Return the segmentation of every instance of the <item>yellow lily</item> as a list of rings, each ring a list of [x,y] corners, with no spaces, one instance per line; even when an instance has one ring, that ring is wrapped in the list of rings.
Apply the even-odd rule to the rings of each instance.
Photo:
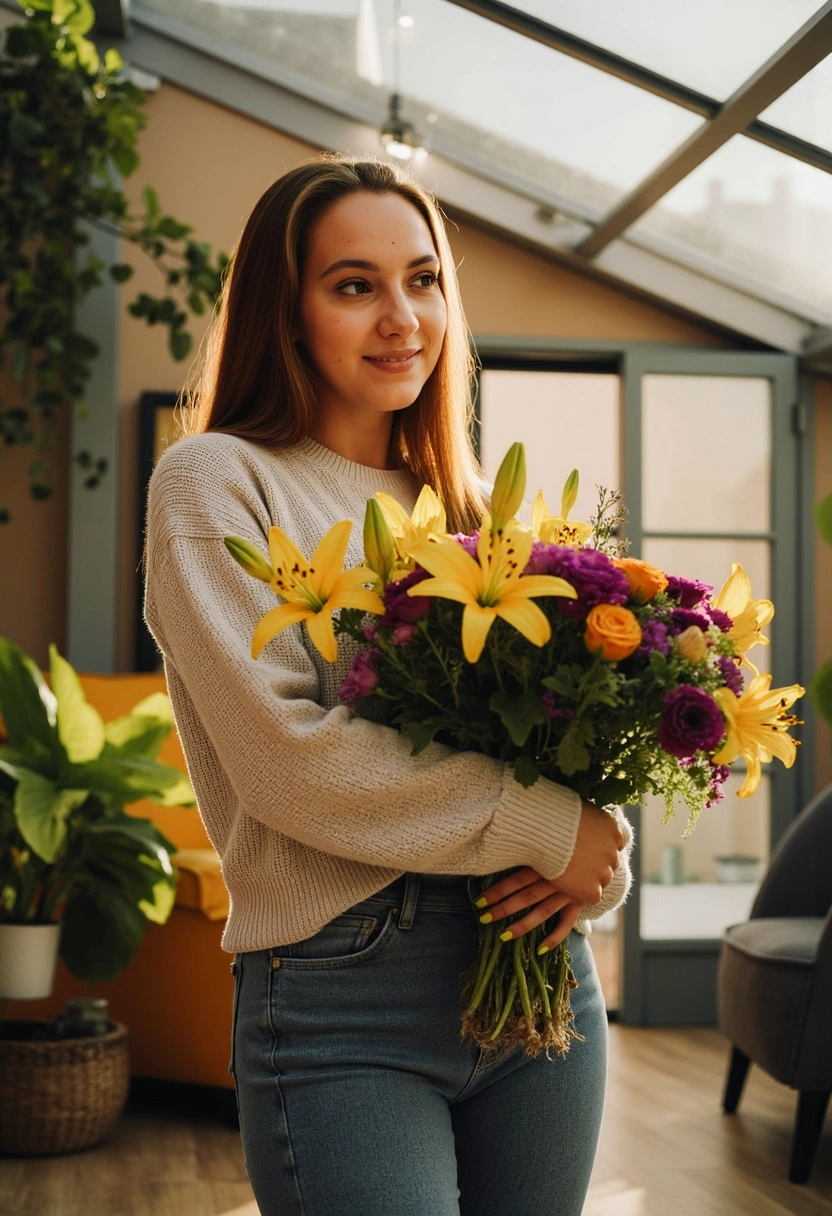
[[[285,602],[267,613],[256,626],[252,641],[252,658],[256,659],[265,645],[290,625],[305,621],[310,639],[325,661],[334,662],[337,657],[337,645],[332,622],[332,611],[343,608],[354,608],[379,615],[384,613],[384,604],[380,597],[362,585],[374,581],[375,574],[364,565],[344,571],[343,565],[352,525],[351,521],[340,521],[323,536],[309,562],[280,528],[272,527],[269,532],[270,586]],[[261,564],[253,560],[252,546],[234,537],[226,537],[226,545],[238,561],[244,555],[243,569],[264,581]]]
[[[746,659],[746,652],[758,643],[769,644],[769,639],[761,634],[762,628],[770,622],[775,612],[773,603],[768,600],[752,600],[751,595],[751,582],[741,564],[733,562],[731,574],[722,587],[713,602],[715,606],[729,615],[734,623],[728,635],[735,644],[744,665],[756,673],[758,669]]]
[[[474,664],[480,657],[492,624],[499,615],[536,646],[543,646],[551,637],[551,628],[545,615],[533,601],[533,597],[554,596],[578,598],[574,588],[563,579],[546,575],[521,576],[529,558],[533,542],[533,533],[517,524],[491,534],[491,516],[486,513],[483,519],[475,560],[454,539],[434,536],[412,547],[411,554],[433,577],[416,584],[407,593],[450,599],[465,605],[462,626],[462,645],[466,660]]]
[[[731,764],[741,753],[747,763],[746,778],[737,796],[747,798],[756,791],[760,783],[762,762],[771,762],[773,754],[789,769],[794,763],[798,742],[786,734],[790,726],[800,724],[800,720],[786,712],[805,691],[799,684],[771,689],[771,674],[757,674],[739,698],[728,688],[719,688],[713,695],[726,719],[727,740],[713,759],[716,764]]]
[[[525,451],[523,443],[515,442],[509,449],[498,470],[494,483],[491,498],[491,530],[496,532],[506,527],[513,519],[522,502],[525,490],[526,478]]]
[[[577,498],[579,479],[578,469],[574,469],[570,474],[564,486],[562,497],[561,513],[558,517],[551,514],[546,504],[542,490],[538,492],[533,504],[532,513],[532,527],[543,543],[562,545],[577,549],[581,547],[591,535],[592,530],[589,524],[569,520],[568,516]]]
[[[424,485],[418,497],[411,516],[391,495],[379,490],[375,496],[394,538],[396,553],[394,569],[403,576],[414,568],[415,563],[411,555],[412,546],[425,540],[432,534],[445,535],[447,530],[446,514],[442,502],[431,487]]]

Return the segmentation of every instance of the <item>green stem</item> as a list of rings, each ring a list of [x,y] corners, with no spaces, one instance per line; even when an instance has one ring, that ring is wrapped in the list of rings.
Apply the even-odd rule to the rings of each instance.
[[[470,1011],[476,1010],[481,1002],[489,981],[493,973],[500,951],[502,944],[499,938],[495,936],[494,943],[483,974],[476,987],[469,1006]]]
[[[514,942],[513,955],[514,971],[523,1011],[530,1029],[532,1029],[534,1021],[526,978],[523,967],[522,950],[522,938],[517,937]]]
[[[533,975],[540,995],[546,1021],[550,1021],[552,1014],[547,985],[540,967],[532,951],[529,956],[531,969]]]
[[[498,1021],[490,1037],[490,1041],[494,1041],[500,1034],[513,1006],[517,991],[517,977],[513,976],[506,1000]]]

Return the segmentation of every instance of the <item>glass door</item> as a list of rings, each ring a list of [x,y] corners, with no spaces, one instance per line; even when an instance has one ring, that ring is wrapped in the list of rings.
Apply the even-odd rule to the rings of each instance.
[[[798,435],[792,421],[797,389],[794,361],[789,356],[641,350],[624,354],[624,478],[631,552],[673,574],[697,578],[720,588],[737,560],[749,574],[754,598],[773,598],[777,612],[766,632],[772,644],[756,646],[749,657],[761,671],[772,671],[775,685],[795,682],[801,669],[798,648]],[[724,800],[703,813],[691,837],[682,839],[687,817],[683,807],[663,826],[664,801],[652,798],[628,811],[636,832],[633,894],[623,910],[624,942],[621,1020],[641,1024],[712,1023],[716,1017],[716,967],[724,928],[747,918],[774,843],[799,809],[798,766],[788,771],[778,763],[767,767],[756,795],[742,801],[735,795],[744,774],[733,773]]]

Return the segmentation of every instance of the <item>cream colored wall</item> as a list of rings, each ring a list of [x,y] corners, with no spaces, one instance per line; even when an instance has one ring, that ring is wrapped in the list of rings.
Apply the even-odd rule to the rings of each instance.
[[[832,493],[832,378],[818,378],[816,382],[815,403],[816,424],[815,437],[815,502]],[[817,665],[832,657],[832,550],[816,535],[815,548],[815,591],[816,659]],[[816,787],[819,791],[832,781],[832,728],[822,722],[818,724],[817,743]]]
[[[316,154],[319,150],[169,85],[163,85],[148,103],[149,125],[141,140],[141,167],[127,185],[135,197],[146,182],[157,187],[163,207],[194,227],[199,238],[230,251],[253,204],[265,188],[286,169]],[[711,331],[573,272],[457,219],[449,231],[469,323],[475,334],[632,339],[649,341],[724,345]],[[133,662],[137,513],[136,453],[139,397],[144,390],[179,390],[186,367],[170,360],[162,332],[148,329],[125,315],[122,327],[120,366],[121,489],[119,590],[121,603],[118,654],[118,667],[129,670]],[[158,278],[142,258],[124,258],[135,262],[137,273],[124,290],[125,304],[139,289],[158,290]]]

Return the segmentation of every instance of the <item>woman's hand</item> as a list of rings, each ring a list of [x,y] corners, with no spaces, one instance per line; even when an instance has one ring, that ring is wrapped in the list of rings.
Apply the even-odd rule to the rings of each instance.
[[[542,941],[541,946],[551,950],[564,940],[580,916],[583,905],[573,901],[559,889],[558,883],[544,878],[533,867],[524,867],[486,889],[481,898],[487,901],[487,910],[479,917],[488,924],[529,907],[530,911],[505,929],[512,939],[522,935],[543,922],[555,913],[560,912],[558,926]]]
[[[586,800],[582,800],[581,816],[573,856],[565,871],[554,880],[545,879],[533,867],[525,867],[490,887],[483,893],[491,920],[497,920],[526,908],[531,910],[506,930],[514,939],[540,924],[555,913],[560,912],[558,927],[541,943],[550,949],[563,941],[579,917],[583,906],[598,903],[619,864],[619,851],[625,847],[626,840],[618,820],[612,815]]]

